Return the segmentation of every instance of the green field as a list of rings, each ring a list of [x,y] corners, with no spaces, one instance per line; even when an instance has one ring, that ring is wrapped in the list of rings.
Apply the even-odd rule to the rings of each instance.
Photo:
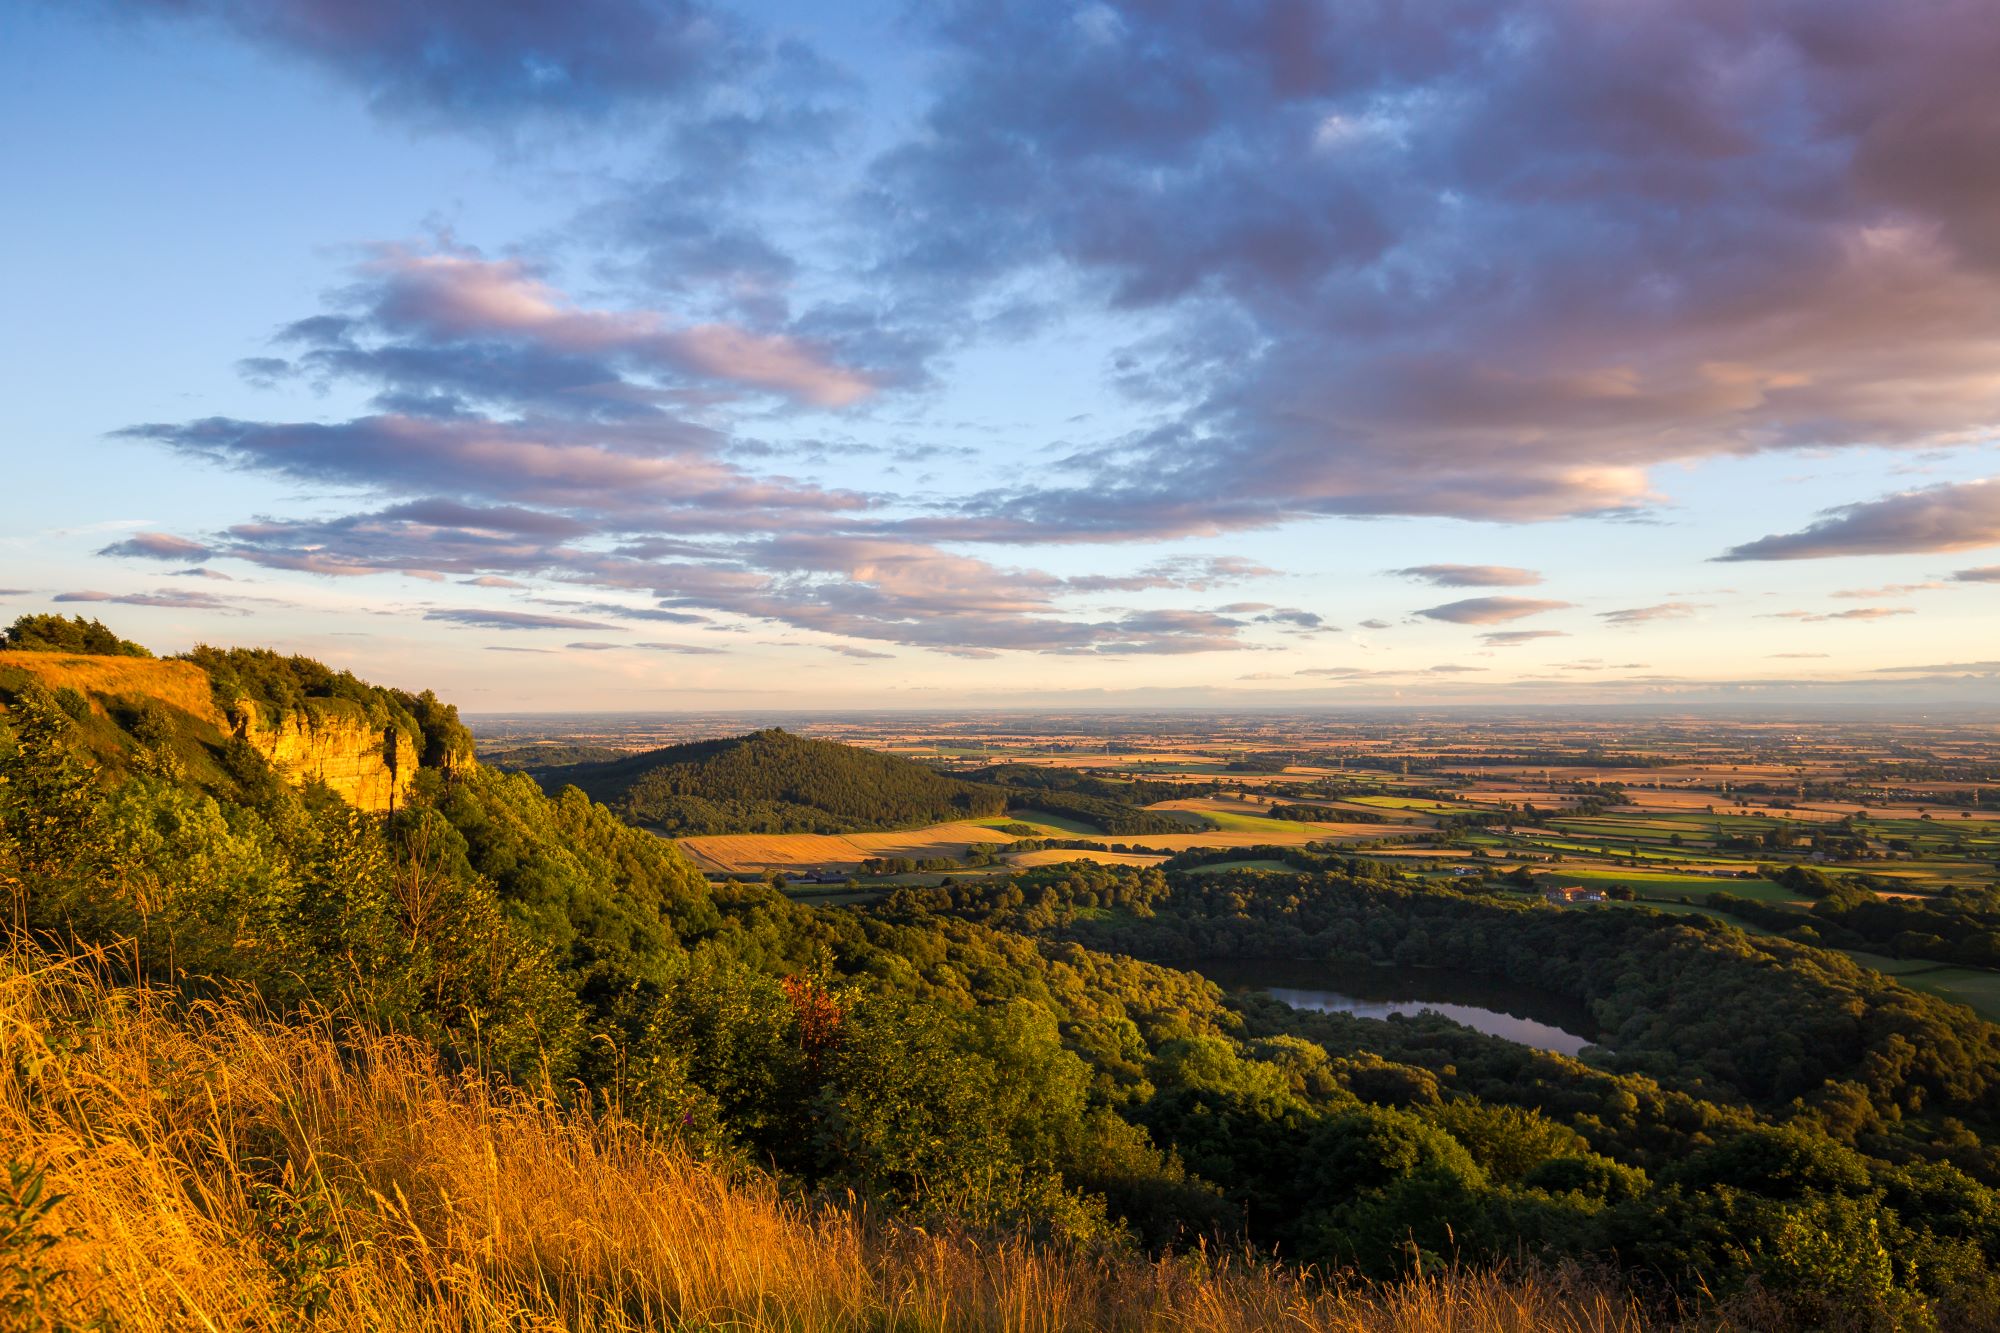
[[[1102,837],[1106,835],[1097,826],[1082,820],[1029,807],[1005,816],[977,821],[983,826],[994,827],[1009,823],[1025,823],[1038,827],[1048,837]]]
[[[1293,821],[1205,809],[1193,812],[1166,812],[1162,813],[1189,814],[1211,820],[1219,830],[1256,833],[1303,833],[1318,836],[1324,833],[1323,826],[1311,822]]]
[[[1697,903],[1712,893],[1727,892],[1743,898],[1776,903],[1795,902],[1795,895],[1768,880],[1758,879],[1721,879],[1650,870],[1615,867],[1580,866],[1560,868],[1536,877],[1556,884],[1589,887],[1623,883],[1645,897]]]
[[[1890,974],[1901,984],[1946,1000],[1966,1005],[1986,1020],[2000,1022],[2000,974],[1979,969],[1944,965],[1933,965],[1925,968]]]

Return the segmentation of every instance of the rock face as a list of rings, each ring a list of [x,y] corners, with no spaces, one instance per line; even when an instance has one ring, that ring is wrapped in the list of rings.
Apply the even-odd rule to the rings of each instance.
[[[295,784],[319,780],[350,803],[367,812],[391,812],[402,804],[419,766],[419,753],[413,739],[395,726],[373,723],[362,709],[343,700],[309,700],[305,708],[268,721],[254,701],[240,698],[230,710],[233,730],[262,754],[282,777]]]

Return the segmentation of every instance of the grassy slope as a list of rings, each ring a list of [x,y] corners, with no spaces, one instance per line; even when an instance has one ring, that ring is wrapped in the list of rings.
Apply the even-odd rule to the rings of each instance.
[[[755,1171],[724,1172],[618,1122],[562,1112],[547,1102],[495,1093],[480,1079],[446,1076],[409,1044],[375,1035],[279,1026],[227,1005],[176,1014],[160,995],[108,989],[76,965],[17,955],[0,961],[0,1140],[14,1156],[40,1164],[63,1201],[40,1229],[53,1247],[0,1274],[0,1286],[43,1278],[44,1330],[106,1315],[125,1333],[191,1329],[624,1330],[1143,1330],[1487,1330],[1641,1330],[1646,1324],[1627,1297],[1574,1275],[1435,1273],[1397,1287],[1338,1289],[1241,1260],[1057,1254],[1014,1239],[899,1228],[836,1206],[789,1200]]]
[[[94,656],[41,652],[0,651],[0,687],[32,675],[51,691],[66,687],[77,689],[102,707],[105,700],[134,701],[157,700],[216,727],[224,722],[213,700],[208,674],[191,662],[122,656]]]

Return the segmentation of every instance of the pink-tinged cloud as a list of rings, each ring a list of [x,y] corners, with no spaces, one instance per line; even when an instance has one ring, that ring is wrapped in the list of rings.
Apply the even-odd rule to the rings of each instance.
[[[715,322],[676,326],[657,312],[581,308],[518,261],[499,261],[459,254],[422,254],[391,246],[363,268],[364,276],[376,285],[371,312],[374,325],[390,333],[417,334],[438,343],[507,338],[531,342],[553,352],[603,357],[626,369],[688,375],[765,390],[820,407],[847,407],[873,394],[878,386],[869,376],[839,364],[827,348],[787,334],[756,332]]]
[[[475,417],[439,419],[402,414],[384,414],[331,424],[304,422],[263,423],[214,418],[182,424],[128,427],[121,435],[158,441],[181,452],[304,479],[366,486],[406,494],[453,494],[463,501],[432,501],[384,513],[407,522],[540,535],[589,530],[575,519],[522,507],[533,506],[615,514],[645,513],[654,525],[671,526],[674,512],[698,514],[708,530],[786,526],[799,520],[778,518],[782,510],[853,511],[867,504],[858,494],[750,475],[714,456],[716,440],[698,427],[651,422],[611,425],[550,419],[498,421]]]
[[[1391,570],[1393,574],[1424,581],[1440,587],[1530,586],[1543,582],[1540,572],[1522,568],[1496,565],[1430,564]]]
[[[161,560],[183,563],[207,559],[212,553],[212,549],[204,543],[162,532],[142,532],[99,549],[96,554]]]
[[[1682,601],[1671,601],[1662,603],[1597,613],[1600,618],[1613,625],[1628,626],[1660,620],[1689,618],[1705,608],[1701,605]]]
[[[1828,594],[1832,598],[1854,600],[1872,600],[1886,598],[1906,597],[1922,591],[1942,590],[1948,587],[1947,583],[1935,580],[1927,580],[1922,582],[1889,584],[1876,587],[1839,590]]]
[[[1985,479],[1929,487],[1829,509],[1822,518],[1798,532],[1769,536],[1732,548],[1718,559],[1725,561],[1760,561],[1955,551],[2000,544],[2000,481]]]
[[[1839,612],[1818,613],[1802,610],[1792,610],[1770,614],[1760,618],[1774,618],[1795,620],[1804,623],[1820,623],[1838,621],[1871,621],[1890,617],[1915,614],[1914,609],[1905,607],[1862,607]]]
[[[1419,610],[1414,614],[1427,618],[1461,625],[1478,625],[1502,623],[1571,607],[1573,603],[1564,601],[1498,596],[1466,599]]]

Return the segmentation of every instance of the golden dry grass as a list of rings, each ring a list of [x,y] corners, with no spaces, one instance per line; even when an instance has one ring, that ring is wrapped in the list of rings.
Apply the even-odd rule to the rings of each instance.
[[[94,698],[154,699],[219,727],[223,720],[212,699],[209,676],[193,663],[121,656],[104,656],[22,651],[0,651],[0,669],[15,668],[33,675],[51,690],[70,687]]]
[[[1163,855],[1146,855],[1085,850],[1044,849],[1037,851],[1015,854],[1006,859],[1010,867],[1021,869],[1078,861],[1087,861],[1101,864],[1139,866],[1157,865],[1167,858]]]
[[[1509,1276],[1450,1271],[1389,1288],[1328,1288],[1299,1275],[1240,1261],[1066,1255],[1022,1243],[903,1229],[842,1206],[793,1200],[761,1176],[728,1176],[611,1118],[594,1119],[441,1072],[424,1052],[393,1038],[273,1023],[235,1005],[176,1009],[157,993],[105,986],[82,964],[18,955],[0,962],[0,1151],[43,1165],[62,1201],[46,1328],[107,1313],[125,1333],[178,1330],[682,1330],[799,1331],[1289,1330],[1400,1333],[1606,1333],[1644,1328],[1639,1310],[1614,1290],[1570,1273]]]
[[[739,834],[705,835],[680,839],[680,845],[706,867],[736,873],[802,868],[855,869],[866,859],[881,857],[960,857],[974,844],[1003,844],[1015,841],[1015,836],[976,822],[958,821],[909,830],[847,834]]]

